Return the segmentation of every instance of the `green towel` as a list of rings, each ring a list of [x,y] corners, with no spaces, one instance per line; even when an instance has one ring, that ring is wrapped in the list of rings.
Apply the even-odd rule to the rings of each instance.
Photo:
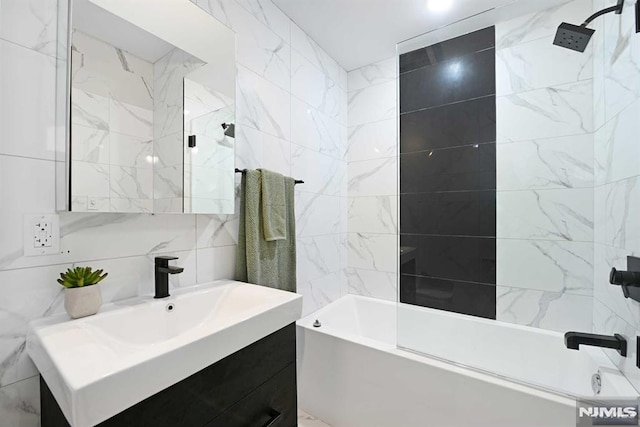
[[[263,221],[261,220],[262,206],[262,199],[261,172],[254,170],[249,170],[242,176],[241,191],[239,233],[237,249],[236,274],[236,279],[240,281],[262,285],[289,291],[296,292],[296,252],[294,198],[295,179],[284,177],[286,216],[286,230],[288,238],[284,240],[268,241],[264,239]]]
[[[287,240],[286,220],[285,191],[284,178],[281,174],[264,169],[257,169],[262,173],[261,180],[262,212],[262,220],[265,240],[270,241],[283,240]]]

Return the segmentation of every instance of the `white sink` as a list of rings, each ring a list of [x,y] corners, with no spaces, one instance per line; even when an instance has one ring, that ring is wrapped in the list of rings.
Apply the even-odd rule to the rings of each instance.
[[[137,298],[104,306],[99,314],[72,321],[64,314],[32,322],[27,340],[27,351],[47,383],[70,424],[75,427],[93,426],[258,340],[298,320],[302,311],[302,297],[296,294],[227,280],[174,291],[171,297],[157,301],[151,297]]]

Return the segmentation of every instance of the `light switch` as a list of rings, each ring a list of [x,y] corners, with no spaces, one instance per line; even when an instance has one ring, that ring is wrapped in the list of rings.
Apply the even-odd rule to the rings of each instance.
[[[59,253],[59,219],[58,215],[46,214],[48,215],[24,215],[24,256],[30,256],[46,255]]]

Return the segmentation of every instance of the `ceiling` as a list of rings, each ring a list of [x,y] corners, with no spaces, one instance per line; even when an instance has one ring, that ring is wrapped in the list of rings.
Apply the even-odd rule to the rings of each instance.
[[[548,6],[552,3],[562,3],[568,0],[478,0],[448,0],[452,4],[450,9],[439,12],[430,10],[427,6],[427,0],[273,0],[282,10],[348,71],[394,56],[397,43],[485,11],[508,4],[519,3],[524,8],[530,8],[532,3]]]

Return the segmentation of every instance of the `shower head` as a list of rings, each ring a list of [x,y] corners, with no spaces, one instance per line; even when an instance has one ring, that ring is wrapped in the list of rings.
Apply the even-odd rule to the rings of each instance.
[[[231,123],[230,124],[224,123],[222,123],[222,127],[224,130],[224,135],[229,137],[231,138],[235,138],[235,124]]]
[[[553,44],[559,46],[580,52],[584,52],[591,38],[595,32],[595,30],[587,28],[587,25],[598,17],[608,13],[614,12],[617,14],[621,14],[624,6],[624,0],[618,0],[617,5],[599,11],[587,18],[583,24],[579,26],[564,22],[558,28]]]
[[[558,28],[555,39],[553,43],[555,45],[563,47],[580,52],[584,52],[592,36],[595,32],[595,30],[567,23],[562,23]]]

